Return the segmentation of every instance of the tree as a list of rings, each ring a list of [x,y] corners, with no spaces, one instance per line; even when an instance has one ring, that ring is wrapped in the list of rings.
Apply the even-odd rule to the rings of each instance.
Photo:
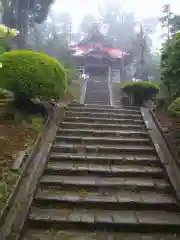
[[[97,19],[93,16],[89,14],[88,15],[84,15],[84,16],[80,25],[80,29],[79,29],[81,33],[83,36],[87,36],[89,32],[90,31],[93,24],[98,22],[98,19]]]
[[[173,34],[175,34],[180,31],[180,15],[175,15],[177,14],[173,15],[171,19],[169,20],[170,26],[170,32]]]
[[[26,39],[28,32],[28,30],[29,26],[34,24],[34,22],[39,23],[40,23],[45,20],[46,17],[48,13],[50,7],[53,2],[53,0],[3,0],[3,10],[4,8],[3,15],[3,23],[7,26],[11,28],[14,28],[18,29],[20,33],[17,39],[17,44],[19,48],[23,48],[26,47]]]
[[[177,33],[175,38],[173,38],[165,42],[163,45],[161,60],[161,64],[162,80],[165,86],[167,87],[170,97],[171,98],[173,99],[179,96],[180,92],[180,70],[179,66],[180,62],[180,33]]]
[[[180,15],[174,14],[171,10],[171,5],[169,4],[167,4],[163,6],[163,16],[159,19],[162,24],[162,28],[166,28],[167,30],[166,35],[168,39],[175,34],[180,31]]]
[[[111,1],[101,5],[99,9],[100,17],[102,24],[107,26],[107,34],[110,39],[112,39],[112,43],[114,47],[120,48],[126,52],[130,51],[132,49],[133,41],[133,40],[135,36],[135,28],[136,24],[134,16],[132,13],[124,13],[121,6],[118,1]]]
[[[136,70],[134,76],[136,79],[140,79],[146,81],[153,77],[153,56],[151,50],[151,44],[152,46],[151,40],[149,36],[149,29],[141,24],[140,27],[140,29],[136,36],[136,38],[134,41],[134,48],[133,53],[134,57],[135,67]]]
[[[168,41],[170,38],[170,21],[173,15],[173,13],[171,11],[171,4],[167,4],[163,6],[163,11],[162,9],[163,15],[160,19],[160,21],[162,24],[162,28],[166,28],[167,32],[166,34],[167,36]]]
[[[44,21],[43,23],[34,25],[29,32],[28,39],[27,39],[31,49],[35,50],[33,51],[43,52],[61,61],[63,65],[67,68],[71,68],[74,64],[71,54],[69,50],[69,46],[71,42],[71,27],[72,23],[71,21],[71,17],[69,13],[63,12],[58,14],[58,15],[53,12],[50,12],[49,16],[48,21]]]

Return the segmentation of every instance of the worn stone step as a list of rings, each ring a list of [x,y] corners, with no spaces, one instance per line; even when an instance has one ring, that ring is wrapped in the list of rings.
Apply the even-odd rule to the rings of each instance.
[[[122,154],[120,153],[127,154],[139,154],[137,155],[146,154],[156,154],[156,150],[155,150],[154,146],[140,145],[124,145],[124,144],[113,146],[115,145],[104,145],[96,144],[92,145],[74,144],[62,144],[54,143],[53,148],[52,146],[52,151],[56,152],[77,153],[92,153],[115,154]]]
[[[108,84],[107,83],[105,84],[101,85],[103,84],[94,84],[88,85],[86,92],[86,93],[91,95],[93,92],[98,92],[96,93],[102,94],[102,92],[104,92],[108,94],[109,93],[108,88]]]
[[[89,105],[85,104],[79,104],[75,105],[73,104],[68,105],[71,106],[84,107],[89,108],[87,107],[94,108],[106,108],[111,109],[109,108],[114,109],[124,109],[135,110],[140,111],[140,108],[139,107],[129,106],[111,106],[109,105],[103,106],[95,104],[90,105],[88,104]]]
[[[102,175],[100,176],[125,177],[144,177],[149,176],[153,178],[161,178],[165,176],[166,176],[163,167],[144,166],[130,165],[126,166],[126,165],[121,166],[113,164],[114,165],[109,165],[95,164],[97,163],[91,164],[87,163],[61,162],[49,162],[45,169],[45,173],[48,174],[58,175],[65,176],[69,175],[78,176],[78,175],[85,176],[87,175],[92,176],[97,176]]]
[[[59,153],[55,153],[51,152],[49,157],[49,161],[58,161],[62,162],[63,161],[67,162],[69,161],[75,163],[84,163],[89,162],[87,163],[106,164],[115,164],[119,166],[126,165],[132,165],[132,164],[141,166],[161,166],[161,162],[159,160],[156,155],[150,155],[148,156],[144,155],[138,156],[140,155],[133,155],[135,156],[129,155],[117,155],[91,154],[79,154]]]
[[[96,92],[95,92],[91,94],[87,94],[85,98],[86,99],[91,99],[91,100],[96,98],[96,99],[101,101],[102,100],[109,100],[109,94],[108,96],[106,92],[105,92],[100,95]]]
[[[69,122],[65,120],[65,121],[60,124],[61,129],[62,128],[66,128],[70,129],[74,128],[89,129],[89,128],[92,129],[92,128],[97,129],[104,129],[102,130],[111,129],[119,130],[128,129],[134,129],[143,130],[145,129],[145,125],[141,124],[137,125],[139,124],[103,124],[93,123],[73,122]]]
[[[109,101],[109,96],[105,95],[106,96],[101,96],[93,94],[95,95],[91,96],[87,96],[86,95],[85,102],[88,101],[95,101],[93,102],[98,101],[99,104],[101,104],[99,102],[105,102],[106,100],[107,104],[108,104],[110,100]]]
[[[92,117],[101,117],[113,119],[115,118],[116,119],[125,119],[123,118],[130,119],[137,119],[142,120],[142,116],[141,115],[129,114],[117,113],[113,113],[109,114],[108,112],[82,112],[84,111],[80,112],[72,111],[67,110],[66,113],[67,118],[68,116],[72,116],[79,117],[77,116]]]
[[[115,188],[125,190],[125,189],[134,190],[136,189],[137,191],[144,190],[148,191],[153,190],[157,191],[161,190],[165,192],[167,191],[171,191],[171,187],[169,183],[164,179],[163,178],[161,179],[157,178],[157,179],[149,177],[139,177],[141,178],[135,177],[137,178],[129,177],[116,177],[86,176],[69,176],[51,175],[47,175],[47,174],[42,177],[40,181],[41,185],[57,186],[61,188],[63,186],[73,188],[83,187],[84,188],[95,188],[93,189],[100,188]]]
[[[152,143],[149,138],[137,138],[139,139],[133,138],[127,138],[119,137],[114,138],[106,137],[87,137],[75,136],[57,135],[56,138],[56,143],[69,143],[74,144],[72,143],[85,144],[101,144],[108,145],[112,144],[116,145],[123,144],[130,144],[130,145],[134,144],[151,145],[152,145]]]
[[[130,191],[117,191],[117,190],[109,192],[101,191],[77,191],[69,190],[65,191],[53,189],[46,189],[41,188],[38,191],[34,199],[34,205],[42,206],[44,205],[48,206],[52,206],[56,208],[68,208],[74,208],[74,207],[91,209],[91,208],[111,210],[161,210],[174,211],[179,212],[180,208],[175,198],[170,195],[162,193],[146,192],[140,192],[138,193]]]
[[[104,97],[104,98],[108,98],[109,96],[109,91],[107,90],[101,91],[101,93],[99,93],[99,91],[92,89],[92,91],[90,92],[86,92],[86,97],[90,97],[91,98],[95,96],[96,98],[96,96],[100,98],[100,99]]]
[[[140,110],[129,109],[125,108],[104,108],[100,107],[102,108],[96,107],[98,108],[85,107],[87,106],[82,107],[78,107],[74,106],[75,107],[71,106],[73,107],[68,107],[69,112],[70,111],[72,111],[83,112],[81,111],[88,112],[99,112],[97,113],[101,112],[116,113],[129,113],[137,115],[141,115],[141,114]]]
[[[110,104],[110,100],[104,97],[105,98],[101,97],[101,98],[98,96],[94,96],[90,98],[87,97],[85,100],[85,103],[90,104],[97,103],[97,102],[102,105],[104,104],[105,105]]]
[[[100,231],[104,230],[108,231],[123,232],[159,232],[164,232],[175,233],[173,231],[180,232],[180,214],[171,212],[161,211],[128,211],[118,210],[120,211],[104,210],[104,211],[93,209],[81,209],[77,208],[71,209],[66,208],[58,209],[50,207],[32,207],[31,212],[29,216],[29,225],[38,227],[48,227],[49,229],[55,227],[60,229],[64,229],[68,228],[72,229],[74,228],[78,230],[83,229],[95,229]]]
[[[100,99],[102,100],[96,99],[89,99],[85,100],[85,102],[86,104],[90,104],[97,103],[97,102],[102,105],[105,105],[110,104],[110,100],[105,100],[107,99],[104,100]]]
[[[108,82],[103,83],[99,82],[94,82],[93,84],[89,84],[88,82],[87,86],[88,84],[87,91],[87,92],[91,92],[91,90],[94,90],[99,92],[100,88],[102,93],[102,91],[107,91],[108,93]]]
[[[59,128],[58,130],[58,134],[60,134],[70,136],[87,136],[92,137],[90,136],[99,137],[125,137],[129,138],[134,137],[138,138],[145,137],[149,137],[149,135],[147,131],[143,130],[128,130],[130,129],[122,130],[105,130],[89,129],[74,128],[74,129],[63,128]]]
[[[143,120],[133,119],[124,119],[106,118],[100,117],[102,118],[90,117],[80,117],[76,116],[78,117],[68,117],[65,119],[69,122],[86,122],[90,123],[88,122],[102,123],[106,124],[106,123],[110,124],[109,123],[113,124],[116,123],[125,124],[123,123],[130,124],[142,124],[144,123]]]
[[[22,238],[22,240],[74,240],[179,240],[180,238],[180,234],[176,234],[172,233],[172,234],[165,233],[160,234],[154,233],[150,234],[136,233],[116,233],[104,231],[100,232],[95,230],[90,231],[86,231],[80,230],[82,231],[69,230],[71,229],[63,230],[53,229],[49,230],[43,229],[36,229],[38,228],[31,229],[31,228],[27,230],[25,234]],[[83,237],[86,236],[86,238]]]

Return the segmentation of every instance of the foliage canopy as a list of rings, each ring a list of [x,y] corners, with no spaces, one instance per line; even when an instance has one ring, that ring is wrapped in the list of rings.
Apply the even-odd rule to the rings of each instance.
[[[180,62],[180,33],[177,33],[175,38],[173,38],[167,41],[164,45],[162,51],[161,64],[162,80],[165,86],[168,88],[169,94],[172,99],[176,99],[179,96],[180,92],[180,70],[179,66]]]
[[[158,93],[159,89],[159,87],[155,84],[148,82],[140,81],[142,82],[136,82],[128,83],[124,85],[123,90],[126,94],[133,98],[134,104],[137,105],[143,105],[144,102],[152,99],[152,97]]]
[[[14,93],[16,97],[23,95],[29,98],[49,99],[54,98],[58,98],[63,95],[66,90],[67,86],[67,74],[63,66],[56,60],[44,54],[36,52],[21,50],[16,50],[12,51],[3,53],[0,57],[0,63],[1,61],[3,66],[0,70],[1,81],[0,82],[0,87],[4,89],[8,90]]]
[[[168,109],[168,112],[174,117],[180,117],[180,98],[178,98],[172,102]]]

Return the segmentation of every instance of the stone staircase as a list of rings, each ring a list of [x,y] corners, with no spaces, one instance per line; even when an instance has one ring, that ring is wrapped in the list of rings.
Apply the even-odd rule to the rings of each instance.
[[[174,192],[163,165],[159,159],[153,144],[144,123],[143,117],[139,108],[115,108],[108,106],[79,105],[75,104],[67,108],[65,120],[60,124],[58,132],[38,187],[21,239],[26,240],[48,239],[75,240],[85,239],[110,240],[169,240],[180,239],[180,208],[175,196]]]
[[[106,78],[103,79],[102,77],[93,77],[89,79],[88,80],[86,90],[85,100],[85,104],[91,104],[106,105],[110,105],[110,99],[108,86],[108,82]]]

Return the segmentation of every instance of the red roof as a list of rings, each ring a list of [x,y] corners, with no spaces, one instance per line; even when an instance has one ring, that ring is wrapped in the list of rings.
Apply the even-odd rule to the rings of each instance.
[[[98,44],[88,44],[84,45],[78,44],[79,45],[75,45],[71,46],[71,50],[72,49],[74,53],[72,54],[75,56],[83,56],[90,52],[90,51],[99,50],[104,52],[108,54],[109,54],[110,57],[115,58],[122,58],[123,53],[122,50],[113,48],[109,48],[102,46],[104,45]],[[125,52],[124,54],[126,54]]]

